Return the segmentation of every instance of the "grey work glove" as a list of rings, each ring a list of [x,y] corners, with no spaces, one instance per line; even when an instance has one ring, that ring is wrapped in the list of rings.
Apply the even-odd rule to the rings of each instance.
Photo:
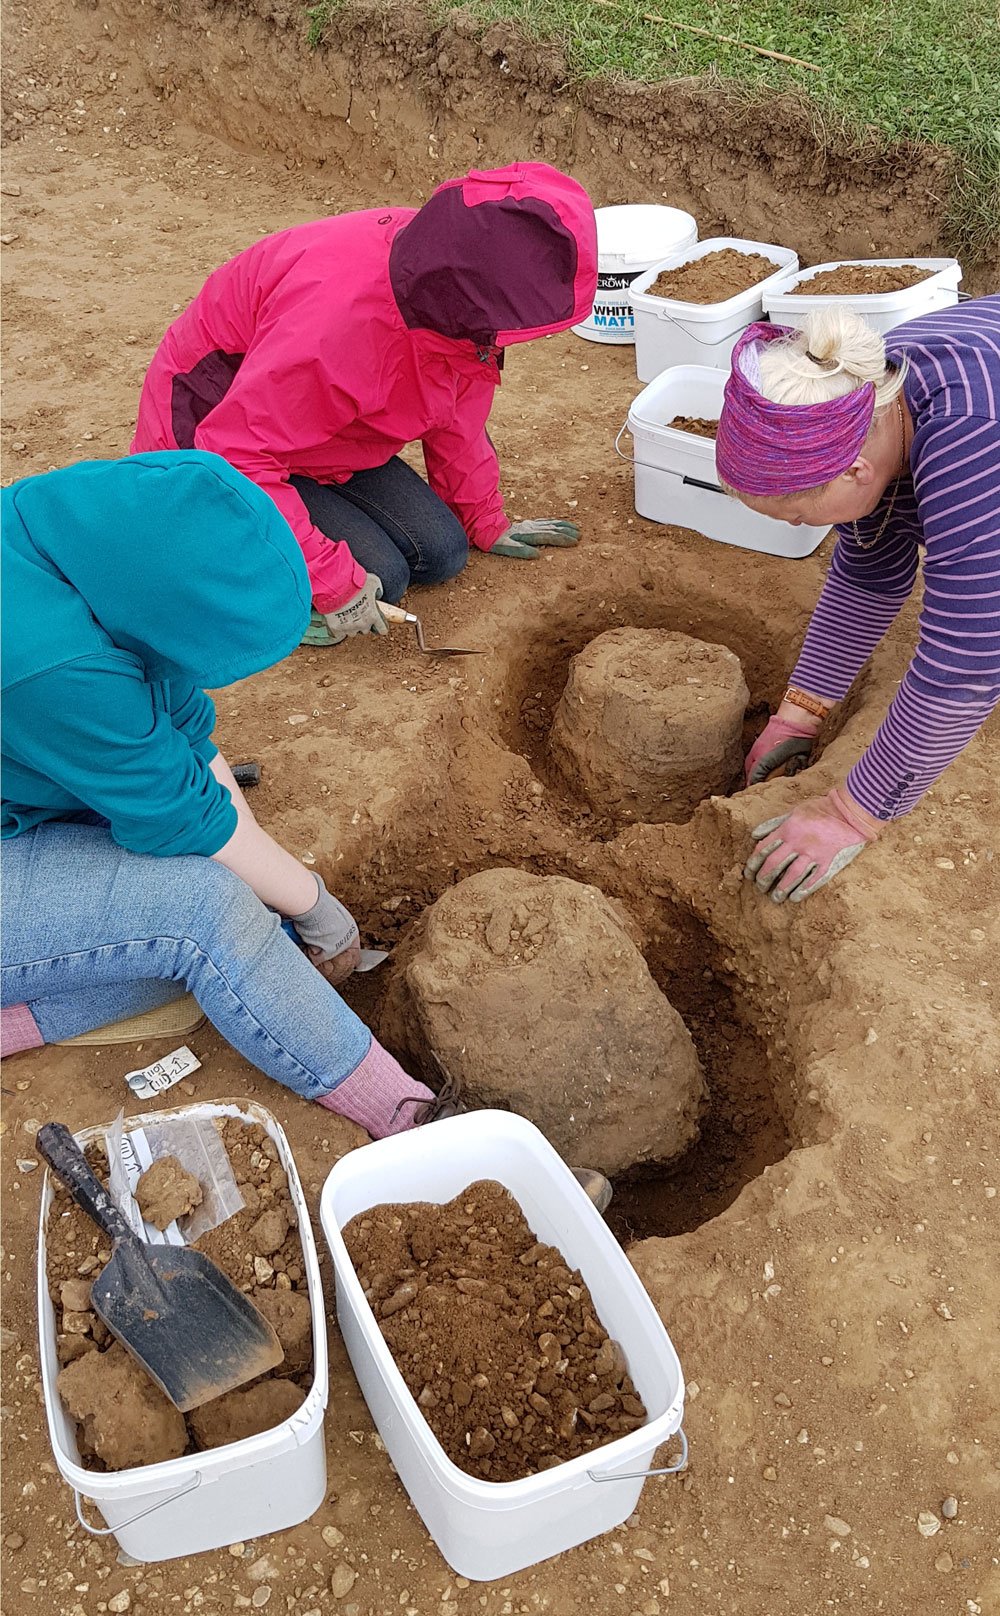
[[[489,554],[521,559],[537,559],[540,547],[570,547],[578,542],[580,535],[579,528],[573,523],[559,519],[542,518],[521,521],[512,525],[490,547]]]
[[[338,644],[348,637],[370,633],[381,635],[388,633],[388,625],[379,610],[377,602],[382,598],[382,582],[375,574],[367,573],[365,584],[355,597],[337,609],[323,614],[329,635],[329,643]]]
[[[318,896],[315,905],[301,915],[289,917],[299,937],[316,963],[320,965],[346,954],[344,976],[354,970],[360,956],[360,939],[357,924],[350,912],[326,888],[321,878],[312,871],[317,886]]]

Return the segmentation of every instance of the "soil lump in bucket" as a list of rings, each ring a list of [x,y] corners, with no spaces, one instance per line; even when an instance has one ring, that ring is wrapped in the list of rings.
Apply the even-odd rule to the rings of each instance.
[[[773,261],[758,253],[743,253],[731,247],[711,252],[685,264],[663,270],[647,290],[649,295],[679,301],[708,304],[724,301],[739,294],[775,273],[778,267]]]
[[[184,1417],[117,1341],[105,1352],[90,1351],[60,1371],[57,1381],[58,1390],[69,1412],[82,1425],[81,1448],[99,1458],[111,1471],[151,1464],[179,1457],[187,1447],[188,1435]]]
[[[834,269],[823,271],[789,288],[790,295],[799,296],[825,295],[850,296],[881,294],[902,290],[918,284],[930,277],[934,272],[915,265],[894,266],[875,263],[871,264],[859,263],[842,265]]]
[[[567,1267],[559,1250],[538,1241],[514,1198],[498,1183],[480,1180],[441,1207],[424,1204],[381,1205],[356,1216],[344,1230],[345,1243],[383,1335],[407,1385],[448,1456],[466,1473],[493,1482],[516,1480],[591,1451],[644,1424],[647,1412],[630,1379],[624,1351],[605,1332],[580,1273]],[[417,1250],[428,1251],[427,1224],[434,1224],[433,1255],[417,1257]]]
[[[693,1143],[704,1086],[698,1058],[684,1023],[654,982],[622,911],[597,888],[561,877],[536,877],[514,869],[494,869],[469,877],[444,893],[427,912],[393,979],[382,1017],[382,1034],[394,1049],[406,1049],[417,1065],[431,1049],[444,1069],[461,1082],[470,1103],[512,1109],[536,1123],[566,1160],[614,1175],[639,1162],[670,1162]]]
[[[156,1159],[140,1177],[136,1186],[135,1197],[145,1221],[162,1231],[179,1218],[184,1216],[202,1203],[203,1191],[198,1179],[184,1168],[178,1159],[170,1154]]]
[[[685,822],[704,797],[728,789],[742,761],[742,726],[749,694],[738,658],[726,646],[712,645],[669,630],[620,628],[600,635],[573,659],[567,683],[555,715],[550,738],[551,756],[566,778],[594,808],[622,820]]]
[[[266,1378],[249,1387],[237,1389],[190,1412],[188,1418],[198,1449],[210,1449],[263,1433],[284,1422],[300,1407],[304,1399],[303,1391],[286,1379]]]

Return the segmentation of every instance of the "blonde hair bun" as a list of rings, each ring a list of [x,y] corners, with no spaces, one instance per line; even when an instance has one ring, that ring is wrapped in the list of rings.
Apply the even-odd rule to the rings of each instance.
[[[902,386],[906,365],[887,367],[884,339],[858,312],[838,303],[810,312],[801,331],[787,340],[768,343],[760,353],[761,392],[774,402],[789,405],[816,405],[844,395],[870,382],[876,389],[876,410],[892,402]]]

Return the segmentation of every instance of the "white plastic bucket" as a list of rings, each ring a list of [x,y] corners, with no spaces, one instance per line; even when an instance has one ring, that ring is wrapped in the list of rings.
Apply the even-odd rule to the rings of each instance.
[[[667,206],[634,204],[596,209],[598,256],[598,282],[593,308],[587,320],[571,329],[586,340],[611,344],[631,344],[635,339],[634,315],[628,292],[632,282],[653,264],[687,248],[697,240],[697,224],[693,216],[682,210]]]
[[[664,372],[639,393],[616,440],[616,447],[625,459],[619,444],[626,429],[631,433],[634,449],[635,507],[639,515],[660,523],[692,529],[708,538],[746,549],[789,558],[801,558],[812,553],[830,530],[825,527],[798,526],[758,514],[724,492],[719,483],[713,440],[667,426],[677,415],[719,419],[727,374],[708,366],[677,366]]]
[[[313,1321],[313,1384],[300,1408],[285,1421],[267,1432],[217,1448],[152,1465],[105,1474],[82,1467],[73,1424],[57,1391],[56,1319],[46,1280],[46,1226],[54,1189],[48,1171],[43,1179],[38,1250],[38,1294],[41,1375],[49,1434],[59,1472],[74,1492],[79,1522],[94,1536],[114,1536],[125,1553],[142,1562],[180,1558],[292,1527],[312,1515],[326,1496],[326,1468],[323,1426],[328,1394],[328,1363],[324,1300],[316,1250],[305,1199],[286,1136],[274,1117],[265,1108],[249,1102],[202,1104],[144,1115],[127,1120],[126,1129],[183,1115],[195,1118],[238,1117],[263,1127],[276,1144],[296,1211]],[[83,1499],[96,1502],[108,1527],[97,1528],[85,1517]],[[93,1126],[75,1135],[81,1146],[104,1136],[104,1128]]]
[[[958,286],[963,278],[961,264],[954,258],[911,258],[844,260],[814,266],[785,277],[776,285],[769,284],[764,295],[764,310],[775,323],[801,328],[810,313],[834,303],[847,306],[860,314],[879,332],[884,333],[904,322],[959,302]],[[934,272],[928,278],[912,286],[891,292],[849,296],[833,294],[797,295],[797,288],[821,272],[858,264],[891,266],[914,266]]]
[[[338,1320],[357,1379],[390,1457],[413,1503],[445,1559],[458,1574],[477,1580],[499,1579],[613,1529],[634,1511],[655,1449],[682,1426],[684,1383],[676,1352],[637,1274],[573,1175],[537,1128],[519,1116],[499,1111],[477,1111],[373,1143],[342,1158],[328,1176],[321,1199],[320,1219],[334,1259]],[[539,1240],[557,1247],[569,1265],[581,1271],[604,1327],[623,1347],[635,1386],[649,1413],[646,1425],[592,1452],[516,1482],[492,1483],[466,1475],[447,1457],[409,1391],[382,1336],[349,1257],[340,1231],[355,1215],[388,1200],[444,1203],[479,1179],[497,1180],[512,1193]]]
[[[630,291],[635,318],[636,367],[639,380],[651,381],[668,367],[686,365],[728,368],[733,348],[743,331],[762,316],[766,289],[783,284],[788,274],[799,267],[797,253],[781,246],[738,238],[710,238],[691,246],[652,267],[633,282]],[[726,249],[761,255],[773,261],[775,273],[732,297],[709,305],[651,295],[649,289],[663,269],[672,269]]]

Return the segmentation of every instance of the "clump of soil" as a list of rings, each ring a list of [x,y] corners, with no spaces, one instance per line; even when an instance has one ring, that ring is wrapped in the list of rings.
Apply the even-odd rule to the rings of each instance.
[[[595,1167],[611,1177],[640,1162],[668,1162],[677,1158],[695,1139],[704,1087],[699,1061],[683,1021],[654,982],[622,911],[597,888],[562,877],[537,877],[509,868],[484,871],[449,888],[426,913],[405,964],[395,972],[380,1023],[384,1038],[418,1065],[432,1050],[439,1066],[460,1081],[470,1103],[511,1109],[535,1122],[570,1165]]]
[[[742,759],[742,726],[749,695],[738,657],[725,646],[709,644],[669,630],[621,628],[602,633],[574,658],[550,733],[550,754],[563,774],[594,808],[622,819],[652,823],[685,822],[702,799],[729,787]]]
[[[247,1387],[241,1387],[192,1411],[188,1416],[188,1422],[198,1449],[210,1449],[244,1439],[270,1429],[284,1421],[301,1405],[302,1395],[290,1381],[280,1380],[261,1380]]]
[[[384,1337],[408,1387],[449,1457],[469,1475],[496,1482],[515,1480],[587,1453],[646,1423],[646,1410],[629,1376],[624,1352],[600,1324],[588,1289],[578,1271],[569,1269],[558,1249],[539,1242],[511,1194],[497,1182],[479,1180],[442,1207],[426,1203],[383,1205],[355,1217],[343,1231],[347,1248]]]
[[[140,1177],[135,1190],[135,1198],[145,1221],[162,1231],[179,1218],[187,1214],[203,1202],[202,1186],[194,1175],[187,1171],[176,1157],[168,1155],[156,1159]]]
[[[892,266],[875,263],[871,264],[857,263],[823,271],[793,286],[791,290],[795,296],[880,294],[905,289],[930,278],[934,272],[915,265]]]
[[[57,1319],[57,1352],[62,1368],[57,1383],[69,1413],[76,1421],[82,1464],[94,1470],[113,1470],[155,1463],[266,1431],[285,1420],[301,1404],[311,1382],[312,1325],[302,1249],[287,1180],[276,1146],[260,1125],[222,1117],[216,1123],[244,1201],[243,1209],[194,1243],[245,1291],[273,1325],[285,1351],[284,1362],[259,1380],[183,1417],[113,1337],[90,1307],[90,1285],[112,1254],[105,1237],[57,1184],[47,1228],[47,1280]],[[175,1190],[190,1177],[173,1158],[160,1158],[144,1177],[167,1162],[152,1184]],[[109,1167],[103,1147],[92,1143],[85,1152],[92,1168],[106,1185]],[[170,1203],[154,1202],[168,1223],[177,1215],[177,1196]]]
[[[189,1444],[185,1418],[116,1340],[104,1351],[89,1351],[60,1371],[57,1381],[59,1392],[70,1414],[79,1422],[78,1439],[81,1449],[101,1460],[109,1471],[156,1463],[182,1455]]]
[[[670,428],[714,440],[717,435],[719,424],[718,419],[712,419],[678,415],[665,424]]]
[[[662,271],[648,289],[649,295],[681,301],[707,304],[725,301],[774,274],[779,266],[759,253],[744,253],[732,248],[725,248],[707,254],[699,259]]]

